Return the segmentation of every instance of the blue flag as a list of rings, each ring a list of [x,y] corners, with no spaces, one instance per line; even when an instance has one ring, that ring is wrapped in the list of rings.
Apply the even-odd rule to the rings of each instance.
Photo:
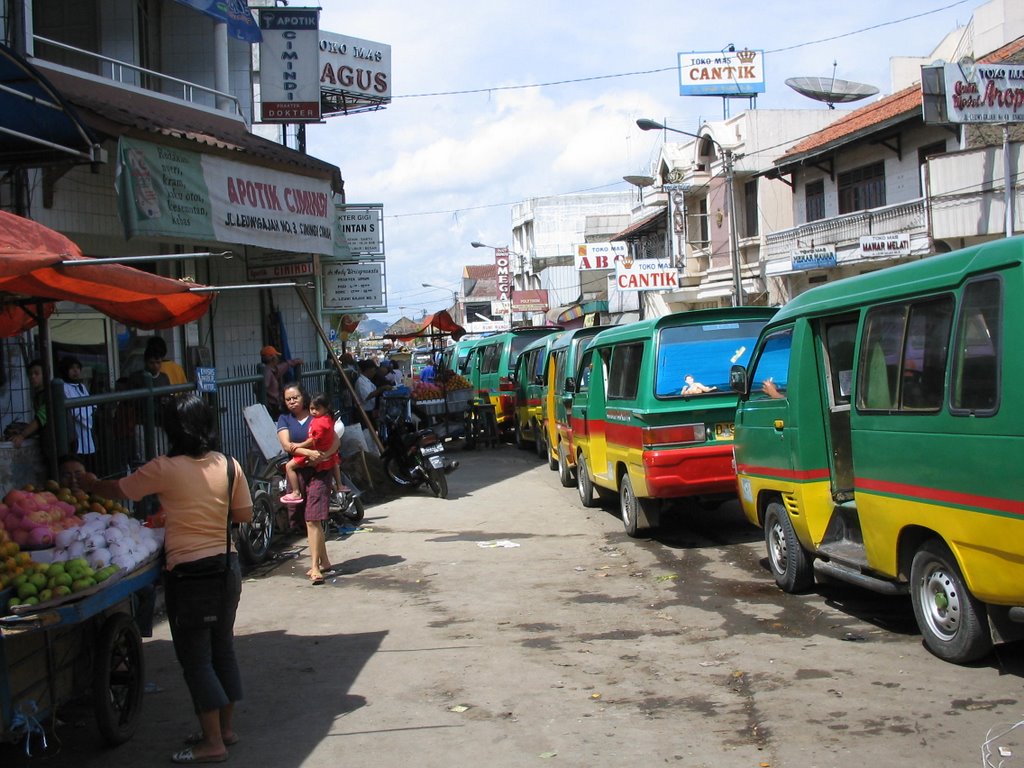
[[[237,39],[252,43],[262,42],[262,35],[249,7],[246,0],[177,0],[177,2],[197,10],[219,21],[227,24],[228,34]]]

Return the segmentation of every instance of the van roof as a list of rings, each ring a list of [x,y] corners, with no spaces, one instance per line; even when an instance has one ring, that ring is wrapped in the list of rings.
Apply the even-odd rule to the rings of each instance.
[[[552,345],[552,350],[569,346],[574,338],[593,336],[602,332],[618,326],[589,326],[570,330],[563,333],[556,339]]]
[[[520,354],[524,353],[535,348],[548,347],[550,346],[560,338],[568,333],[565,331],[554,331],[556,332],[541,336],[531,342],[524,348]]]
[[[725,307],[678,312],[658,317],[610,327],[597,334],[591,343],[591,348],[603,344],[640,339],[652,338],[662,328],[704,323],[743,320],[767,320],[772,318],[778,310],[772,307],[746,306],[742,307]]]
[[[929,293],[957,286],[973,274],[1021,264],[1024,259],[1024,237],[1018,236],[990,242],[943,254],[927,256],[917,261],[889,267],[865,274],[846,278],[812,288],[796,296],[783,306],[773,320],[772,325],[796,317],[841,311],[897,298]]]

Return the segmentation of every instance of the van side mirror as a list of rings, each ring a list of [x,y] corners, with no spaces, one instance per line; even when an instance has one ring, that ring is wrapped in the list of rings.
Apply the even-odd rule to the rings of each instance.
[[[746,368],[741,365],[733,365],[730,369],[729,380],[730,386],[732,390],[741,394],[746,394],[748,385],[748,381]]]
[[[572,393],[576,392],[576,383],[574,378],[570,376],[565,379],[564,386],[564,391],[568,393],[570,392]]]

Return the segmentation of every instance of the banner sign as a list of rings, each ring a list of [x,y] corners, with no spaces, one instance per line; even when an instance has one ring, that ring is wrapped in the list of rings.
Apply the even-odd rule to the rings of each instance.
[[[391,46],[349,36],[320,31],[319,36],[319,86],[331,104],[340,96],[343,101],[343,111],[349,113],[370,107],[375,108],[391,102]]]
[[[678,270],[673,267],[669,259],[625,259],[616,263],[615,283],[618,291],[678,290]]]
[[[331,255],[334,251],[335,212],[330,182],[161,145],[121,137],[118,143],[118,156],[115,180],[119,211],[127,237],[164,237],[183,240],[202,240],[251,245],[282,251]]]
[[[796,271],[836,267],[836,253],[834,244],[794,249],[791,253],[791,269]]]
[[[331,259],[321,259],[321,269],[323,293],[323,310],[352,312],[356,311],[367,312],[386,311],[385,284],[385,266],[383,261],[354,263],[341,262]]]
[[[953,123],[1018,123],[1024,120],[1024,64],[982,64],[973,62],[969,65],[944,64],[946,111],[947,121]]]
[[[246,256],[247,277],[248,281],[269,280],[276,280],[307,276],[312,276],[315,271],[312,257],[308,254],[298,254],[279,252]]]
[[[246,0],[177,0],[182,4],[204,13],[219,22],[226,23],[228,34],[232,37],[250,43],[257,43],[262,40],[260,30],[255,21]]]
[[[592,243],[580,244],[576,246],[575,265],[577,270],[582,271],[604,269],[614,269],[616,261],[625,257],[627,252],[627,243],[618,242]]]
[[[863,256],[867,258],[874,257],[887,257],[908,256],[911,251],[911,240],[909,232],[886,235],[869,235],[860,237],[860,249]]]
[[[678,54],[679,95],[742,96],[765,92],[764,51],[745,49],[737,52],[691,52]]]
[[[321,120],[319,77],[319,10],[311,8],[260,8],[259,19],[264,41],[260,44],[260,91],[261,121],[268,123],[292,123],[317,122]]]
[[[517,290],[512,292],[511,297],[511,310],[517,312],[540,312],[549,310],[548,290],[539,289],[531,289],[527,290]]]
[[[512,277],[510,263],[510,252],[508,248],[494,248],[496,271],[496,296],[498,302],[507,303],[509,299],[512,285]]]
[[[337,204],[336,209],[336,223],[334,233],[334,256],[339,259],[358,260],[359,256],[384,256],[383,225],[383,204]]]

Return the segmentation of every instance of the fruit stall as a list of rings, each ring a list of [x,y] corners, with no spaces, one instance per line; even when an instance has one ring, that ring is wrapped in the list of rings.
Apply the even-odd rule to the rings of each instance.
[[[44,745],[57,709],[71,701],[91,699],[100,733],[109,744],[120,744],[132,736],[139,721],[145,679],[141,636],[149,631],[155,587],[162,567],[163,529],[146,527],[116,500],[95,497],[50,481],[42,489],[30,486],[7,490],[0,505],[0,742],[23,742],[27,753]],[[204,287],[162,277],[116,263],[89,264],[76,245],[63,235],[24,218],[0,211],[0,336],[14,336],[38,326],[40,349],[48,349],[48,318],[58,300],[86,305],[139,330],[167,328],[195,320],[207,311],[214,294],[191,290]],[[51,378],[48,356],[43,355],[45,379]],[[56,456],[56,442],[51,431],[49,456]]]
[[[466,378],[450,371],[440,371],[433,382],[414,381],[410,394],[414,412],[426,417],[431,428],[443,438],[463,436],[465,429],[465,414],[472,396],[472,385]],[[441,311],[425,318],[416,329],[407,334],[390,334],[384,337],[406,342],[426,339],[430,341],[430,347],[438,353],[443,349],[448,338],[455,342],[465,334],[465,330],[455,322],[447,312]]]

